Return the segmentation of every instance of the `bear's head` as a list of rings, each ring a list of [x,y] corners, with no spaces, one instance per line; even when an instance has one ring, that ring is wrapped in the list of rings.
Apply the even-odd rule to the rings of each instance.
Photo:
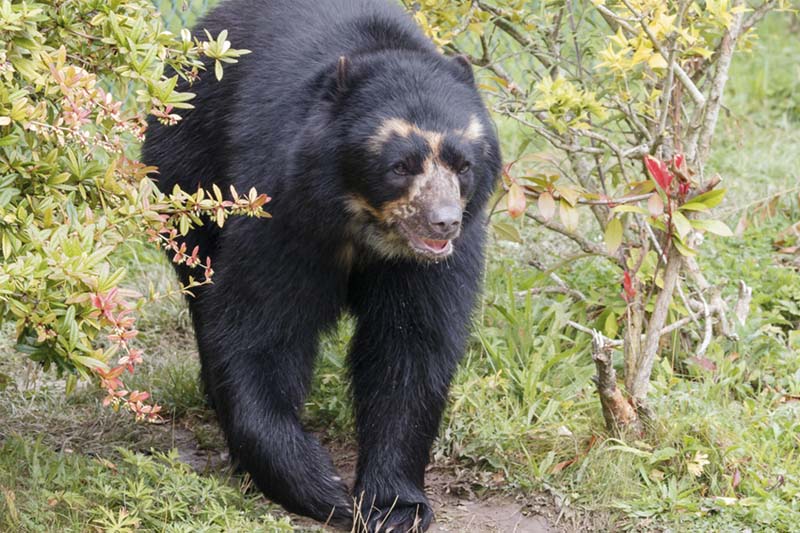
[[[354,63],[341,59],[337,71],[338,109],[335,128],[343,142],[339,149],[345,208],[350,217],[349,232],[358,244],[385,258],[401,257],[419,260],[441,260],[452,254],[465,227],[483,210],[500,172],[500,155],[495,130],[475,87],[471,67],[462,58],[452,59],[426,53],[382,54]]]

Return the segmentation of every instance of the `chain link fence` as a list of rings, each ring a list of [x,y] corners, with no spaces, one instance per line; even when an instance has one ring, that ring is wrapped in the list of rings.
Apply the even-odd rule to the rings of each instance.
[[[206,13],[210,8],[217,4],[219,0],[153,0],[153,4],[158,8],[167,27],[171,31],[176,32],[183,28],[191,28],[200,16]]]

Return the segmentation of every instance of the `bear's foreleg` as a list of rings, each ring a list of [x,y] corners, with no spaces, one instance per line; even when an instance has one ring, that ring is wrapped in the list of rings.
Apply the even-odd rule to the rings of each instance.
[[[357,523],[365,524],[368,531],[425,531],[434,517],[424,491],[424,475],[433,441],[437,434],[451,379],[464,350],[470,313],[477,289],[480,266],[474,258],[456,259],[439,265],[413,264],[385,266],[363,274],[351,282],[351,306],[357,318],[357,329],[352,345],[350,359],[359,448],[359,455],[354,496],[360,504],[361,515],[355,518]]]

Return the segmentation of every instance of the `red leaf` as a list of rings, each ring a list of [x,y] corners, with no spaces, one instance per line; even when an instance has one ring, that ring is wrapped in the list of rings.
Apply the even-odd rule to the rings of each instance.
[[[552,469],[552,474],[558,473],[578,460],[579,456],[576,456],[571,459],[563,461],[555,465]]]
[[[673,161],[674,167],[678,169],[682,169],[683,165],[684,165],[685,159],[684,155],[679,153],[674,156]]]
[[[150,395],[149,394],[148,392],[133,391],[130,395],[129,400],[129,401],[134,402],[142,402],[148,399]]]
[[[630,302],[636,295],[636,291],[633,285],[632,279],[629,272],[626,270],[623,277],[623,287],[624,291],[622,295],[626,302]]]
[[[664,191],[668,191],[673,179],[673,175],[669,171],[665,163],[649,155],[644,157],[644,161],[648,171],[652,177],[656,182]]]

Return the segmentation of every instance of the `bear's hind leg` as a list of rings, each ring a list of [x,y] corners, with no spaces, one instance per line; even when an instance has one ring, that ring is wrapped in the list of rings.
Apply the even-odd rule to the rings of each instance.
[[[228,442],[232,458],[251,475],[257,487],[268,497],[289,510],[338,527],[350,528],[353,503],[346,486],[337,473],[328,454],[315,437],[304,430],[301,421],[302,410],[309,385],[320,332],[336,317],[333,310],[322,310],[320,306],[283,305],[291,298],[284,297],[279,288],[265,281],[260,283],[246,281],[246,276],[223,268],[195,306],[197,333],[206,389],[212,400]],[[267,281],[281,280],[274,273]],[[301,291],[295,290],[293,297],[298,298]]]
[[[328,454],[315,437],[303,429],[299,416],[305,392],[294,385],[300,380],[288,365],[279,363],[299,356],[296,345],[291,348],[267,341],[258,352],[229,354],[224,368],[210,366],[206,374],[207,384],[226,435],[232,457],[245,471],[249,472],[258,488],[268,497],[292,511],[338,527],[349,528],[352,518],[352,502],[345,485],[337,473]]]

